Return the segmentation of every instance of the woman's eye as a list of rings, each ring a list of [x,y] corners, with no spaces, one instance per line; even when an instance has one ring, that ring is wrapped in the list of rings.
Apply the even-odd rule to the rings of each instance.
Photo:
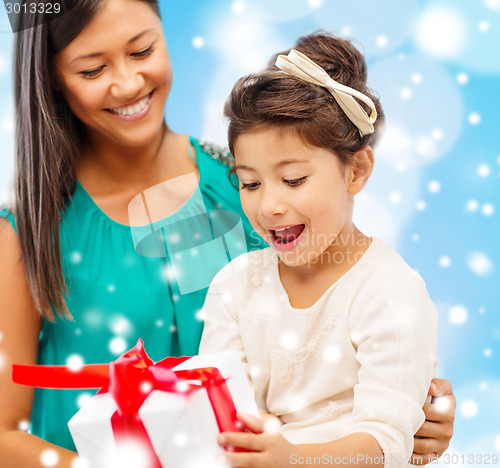
[[[260,184],[261,183],[255,182],[251,182],[253,183],[242,183],[241,187],[242,191],[244,189],[250,190],[254,190],[257,189]]]
[[[83,77],[88,78],[93,78],[97,76],[103,71],[104,67],[105,66],[102,66],[98,68],[93,70],[85,71],[81,71],[80,73]]]
[[[150,55],[153,51],[153,46],[151,46],[146,49],[139,52],[134,53],[130,54],[135,57],[144,57]]]
[[[306,176],[303,177],[295,179],[285,179],[284,182],[288,185],[292,187],[298,186],[305,182],[307,178]]]

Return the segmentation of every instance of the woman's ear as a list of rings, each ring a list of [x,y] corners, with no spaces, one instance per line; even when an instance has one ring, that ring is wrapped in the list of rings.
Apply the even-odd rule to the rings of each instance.
[[[374,163],[374,157],[372,148],[370,146],[366,146],[352,155],[350,171],[348,183],[348,192],[354,195],[358,193],[363,189],[371,174]]]

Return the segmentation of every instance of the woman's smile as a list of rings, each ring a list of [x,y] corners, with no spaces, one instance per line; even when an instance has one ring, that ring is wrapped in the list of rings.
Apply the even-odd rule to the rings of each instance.
[[[148,113],[151,107],[153,99],[154,90],[147,95],[132,103],[125,106],[114,108],[108,109],[104,109],[114,115],[121,120],[126,121],[135,121],[145,117]]]

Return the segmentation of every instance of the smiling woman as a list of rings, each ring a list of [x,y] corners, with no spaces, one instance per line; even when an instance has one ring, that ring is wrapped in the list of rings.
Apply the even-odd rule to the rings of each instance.
[[[265,246],[242,215],[238,194],[228,177],[230,158],[225,150],[172,131],[165,122],[164,113],[172,82],[172,70],[156,0],[61,0],[64,13],[48,22],[42,13],[23,16],[21,29],[16,38],[17,173],[15,205],[0,212],[0,273],[0,356],[6,357],[0,373],[0,467],[40,466],[48,452],[59,467],[69,467],[76,453],[66,424],[88,395],[79,391],[23,388],[13,384],[9,370],[12,363],[65,364],[110,362],[141,338],[152,358],[158,360],[170,355],[197,354],[202,325],[199,315],[210,279],[231,255]],[[180,249],[200,253],[180,265],[174,254]],[[175,241],[157,243],[156,231]],[[210,215],[211,209],[222,215],[216,219]],[[214,245],[223,245],[214,255]]]
[[[98,17],[84,28],[72,42],[53,58],[54,85],[61,93],[74,114],[83,124],[91,141],[98,139],[107,145],[158,147],[162,136],[164,105],[172,85],[172,71],[160,18],[146,2],[109,0],[103,6]]]

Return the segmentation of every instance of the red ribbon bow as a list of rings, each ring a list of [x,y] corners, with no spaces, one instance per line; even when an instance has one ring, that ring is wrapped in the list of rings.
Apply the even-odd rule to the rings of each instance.
[[[224,379],[216,368],[207,368],[177,371],[171,369],[190,357],[169,357],[155,364],[147,355],[144,349],[143,341],[139,339],[136,346],[109,364],[97,364],[85,365],[75,371],[66,366],[31,366],[14,364],[12,378],[15,383],[36,387],[65,389],[102,388],[98,393],[110,392],[118,408],[111,418],[113,431],[117,445],[132,439],[141,444],[148,456],[144,463],[143,468],[161,468],[160,462],[152,446],[148,435],[138,413],[141,406],[152,391],[157,390],[186,395],[200,389],[199,385],[187,384],[187,380],[199,381],[208,394],[220,432],[240,432],[236,419],[236,409]]]

